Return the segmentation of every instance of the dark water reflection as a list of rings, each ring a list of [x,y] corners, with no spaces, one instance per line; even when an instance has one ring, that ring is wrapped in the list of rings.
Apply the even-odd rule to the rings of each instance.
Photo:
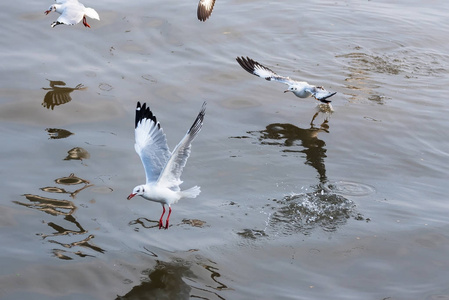
[[[185,277],[195,277],[194,273],[190,270],[190,266],[187,262],[183,261],[170,262],[156,261],[156,265],[154,268],[145,270],[141,274],[145,277],[139,285],[135,286],[126,294],[122,296],[118,296],[116,299],[178,299],[189,299],[192,288],[182,279]]]
[[[54,128],[47,128],[46,130],[50,136],[49,139],[61,139],[66,138],[74,134],[74,133],[64,129]]]
[[[323,107],[319,107],[317,112],[313,116],[308,127],[302,128],[292,124],[284,123],[275,123],[267,125],[264,130],[247,132],[256,137],[262,145],[280,146],[283,153],[303,153],[305,159],[304,164],[311,166],[317,171],[318,183],[312,187],[310,192],[289,195],[279,200],[273,200],[274,204],[269,204],[263,209],[268,217],[267,225],[277,233],[285,234],[300,233],[308,235],[316,228],[320,228],[325,231],[330,232],[334,231],[346,223],[348,219],[365,220],[362,214],[357,212],[355,203],[351,200],[338,193],[335,193],[337,184],[330,184],[327,177],[325,160],[327,151],[325,141],[318,136],[331,133],[329,119],[331,111],[323,111]],[[267,231],[272,231],[267,228],[264,230],[246,229],[238,234],[244,237],[253,239],[268,236]],[[323,120],[318,126],[314,123],[319,115],[325,115]]]
[[[65,249],[70,249],[80,247],[91,250],[98,253],[102,253],[106,252],[102,248],[95,245],[91,241],[95,236],[91,234],[84,238],[82,236],[87,234],[88,232],[75,217],[74,214],[78,208],[73,201],[51,198],[39,195],[29,194],[24,195],[28,202],[20,201],[12,201],[16,204],[41,211],[55,217],[63,216],[63,220],[44,222],[54,231],[48,234],[40,233],[36,233],[44,239],[51,237],[64,237],[65,241],[67,237],[71,240],[67,242],[60,241],[53,239],[48,239],[48,242],[61,246],[62,248],[56,248],[52,250],[53,255],[61,259],[68,260],[73,259],[68,255],[71,253],[80,257],[94,256],[80,251],[76,251],[70,252]],[[71,186],[74,185],[84,185],[72,192],[58,186],[52,187],[50,186],[39,188],[43,191],[47,193],[68,194],[73,200],[82,191],[93,186],[89,181],[76,176],[72,172],[69,176],[57,178],[53,181],[58,184]],[[79,235],[81,239],[77,238]]]
[[[79,84],[73,88],[69,87],[66,87],[66,83],[63,81],[55,81],[49,80],[50,88],[41,88],[48,91],[44,97],[42,104],[43,107],[53,110],[55,106],[58,106],[70,102],[72,99],[70,95],[73,91],[78,90],[83,90],[87,89],[81,84]]]
[[[129,292],[122,296],[117,296],[116,300],[123,299],[135,300],[158,299],[188,299],[192,298],[207,299],[225,299],[216,292],[230,288],[219,280],[221,276],[217,267],[212,264],[215,264],[207,259],[208,263],[200,261],[192,262],[181,258],[177,258],[172,261],[168,262],[157,260],[155,261],[156,265],[152,268],[146,269],[141,272],[142,278],[140,284],[133,287]],[[195,273],[192,269],[198,266],[202,267],[198,271],[204,270],[208,273],[213,283],[205,286],[201,285],[197,286],[197,281],[201,275]]]
[[[324,161],[326,157],[327,148],[325,148],[326,144],[324,140],[318,137],[318,133],[329,133],[329,116],[331,112],[327,112],[317,111],[312,118],[309,127],[303,128],[287,123],[275,123],[267,125],[265,130],[247,132],[251,135],[256,136],[262,145],[275,145],[283,147],[282,152],[286,153],[293,152],[301,153],[305,154],[305,164],[312,166],[318,173],[318,178],[320,183],[327,183],[326,169]],[[313,123],[319,114],[324,114],[325,116],[324,121],[318,126]]]
[[[81,147],[77,147],[70,149],[68,152],[68,154],[64,160],[78,160],[89,159],[90,157],[90,155],[88,151]]]

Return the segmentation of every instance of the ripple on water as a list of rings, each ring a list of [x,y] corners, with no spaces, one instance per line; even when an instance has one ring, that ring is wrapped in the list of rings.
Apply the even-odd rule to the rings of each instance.
[[[326,188],[334,193],[349,196],[366,196],[376,192],[375,188],[369,185],[368,185],[361,183],[349,181],[335,181],[337,182],[332,182],[327,184],[325,187]]]
[[[349,219],[369,221],[371,219],[365,217],[358,211],[355,203],[341,195],[319,188],[313,192],[286,196],[280,200],[273,200],[277,205],[268,205],[270,210],[267,214],[268,218],[266,222],[267,226],[264,230],[246,229],[238,233],[241,237],[249,239],[256,239],[274,235],[290,235],[300,233],[305,235],[309,235],[316,229],[321,229],[327,232],[334,232],[347,223]]]
[[[298,233],[302,233],[308,235],[314,228],[320,228],[326,231],[334,231],[346,223],[348,219],[352,218],[358,220],[364,220],[363,216],[357,212],[355,203],[352,201],[340,195],[333,193],[328,193],[321,190],[316,192],[287,196],[277,202],[281,205],[273,215],[271,222],[272,226],[277,227],[280,225],[286,230],[285,234]]]

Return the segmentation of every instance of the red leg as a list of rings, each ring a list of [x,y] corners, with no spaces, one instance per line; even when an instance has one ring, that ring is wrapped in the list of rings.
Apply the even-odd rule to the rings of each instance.
[[[171,208],[169,205],[169,212],[166,220],[166,224],[165,229],[168,229],[169,225],[169,219],[171,212]]]
[[[165,207],[162,203],[163,209],[163,211],[159,221],[159,228],[160,230],[163,224],[163,221],[162,220],[165,213]]]
[[[89,24],[88,24],[85,15],[83,18],[83,24],[86,28],[87,27],[91,28]]]

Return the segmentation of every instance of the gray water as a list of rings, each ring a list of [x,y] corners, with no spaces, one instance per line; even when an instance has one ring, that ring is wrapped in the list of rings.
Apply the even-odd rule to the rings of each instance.
[[[26,0],[19,3],[2,2],[0,116],[2,138],[0,179],[0,299],[437,299],[449,299],[448,168],[449,152],[447,110],[449,6],[448,1],[303,1],[217,0],[212,16],[204,24],[196,19],[196,1],[109,1],[83,2],[99,11],[101,21],[89,20],[90,29],[81,25],[49,27],[58,14],[42,14],[52,2]],[[203,191],[197,199],[185,199],[174,205],[169,230],[158,230],[161,205],[140,198],[127,201],[126,196],[144,180],[144,171],[134,148],[134,109],[137,101],[147,102],[163,126],[170,148],[174,147],[192,123],[204,100],[208,102],[204,127],[193,144],[192,153],[182,176],[184,189],[199,184]],[[333,112],[321,111],[314,99],[300,99],[283,92],[285,86],[249,75],[235,61],[236,56],[249,56],[282,75],[319,85],[338,93],[332,97]]]

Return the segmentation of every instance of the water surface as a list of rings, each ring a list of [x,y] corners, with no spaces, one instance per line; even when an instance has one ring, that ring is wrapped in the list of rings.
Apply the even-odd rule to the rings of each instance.
[[[51,3],[26,1],[19,5],[1,4],[0,15],[2,19],[0,118],[3,143],[1,148],[0,255],[0,298],[6,299],[449,299],[449,252],[447,186],[449,153],[446,88],[449,62],[447,34],[449,5],[444,1],[295,1],[217,0],[212,16],[204,23],[196,20],[196,1],[83,2],[99,11],[101,21],[91,20],[91,30],[80,25],[49,27],[58,14],[42,14]],[[192,123],[204,100],[208,102],[205,124],[195,143],[183,176],[183,187],[202,186],[201,196],[174,204],[169,231],[157,229],[161,206],[141,199],[125,200],[134,186],[144,181],[144,171],[134,149],[134,110],[137,101],[146,101],[160,120],[172,149]],[[282,92],[285,86],[249,75],[235,61],[236,56],[249,56],[282,75],[320,85],[338,93],[332,98],[333,112],[321,111],[314,99],[300,99]]]

